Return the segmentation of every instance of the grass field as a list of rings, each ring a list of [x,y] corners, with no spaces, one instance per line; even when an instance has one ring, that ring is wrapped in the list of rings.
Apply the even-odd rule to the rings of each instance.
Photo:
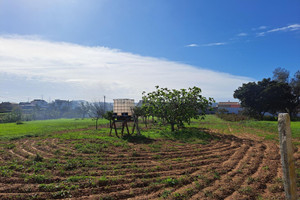
[[[228,122],[211,115],[202,121],[196,119],[185,129],[171,133],[169,127],[151,124],[147,127],[141,123],[142,136],[110,137],[107,126],[102,125],[98,131],[94,129],[94,120],[76,120],[66,119],[29,122],[21,125],[11,124],[0,124],[0,199],[62,199],[66,198],[87,199],[224,199],[284,199],[280,162],[279,149],[276,144],[277,131],[276,122],[259,122],[255,121],[239,122]],[[296,157],[296,166],[300,166],[300,154],[297,150]],[[292,123],[293,131],[297,130],[299,123]],[[298,137],[296,132],[293,137]],[[102,124],[108,122],[103,120]]]
[[[237,122],[226,121],[219,118],[214,115],[208,115],[205,120],[201,121],[199,121],[195,120],[196,126],[200,125],[201,127],[209,129],[212,129],[224,134],[235,134],[246,133],[255,135],[261,137],[265,139],[271,139],[278,140],[278,132],[277,121],[258,121],[252,120]],[[300,122],[291,122],[291,125],[292,137],[297,140],[300,140]]]
[[[51,133],[66,130],[81,129],[91,127],[95,125],[95,121],[91,119],[56,119],[52,120],[43,120],[23,122],[23,124],[10,123],[6,123],[0,124],[0,139],[16,139],[21,137],[38,136],[43,136],[49,133]],[[100,120],[99,124],[108,123],[108,121],[106,120]]]

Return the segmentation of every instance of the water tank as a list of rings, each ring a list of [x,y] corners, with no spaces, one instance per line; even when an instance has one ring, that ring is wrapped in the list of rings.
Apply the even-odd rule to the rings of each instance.
[[[134,99],[114,99],[113,112],[115,115],[120,116],[132,116],[132,114],[131,107],[132,109],[135,105],[134,103]]]

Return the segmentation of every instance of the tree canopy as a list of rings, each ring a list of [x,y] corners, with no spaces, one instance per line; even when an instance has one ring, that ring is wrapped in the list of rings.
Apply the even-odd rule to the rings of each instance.
[[[289,73],[290,75],[289,71],[285,70],[287,69],[281,68],[276,68],[273,72],[273,80],[280,82],[287,83],[288,83],[289,79]]]
[[[262,119],[265,113],[268,112],[272,114],[276,114],[278,112],[286,112],[291,113],[296,105],[296,96],[292,92],[292,87],[287,83],[280,81],[272,80],[269,78],[261,81],[255,82],[251,82],[244,84],[236,90],[234,92],[234,97],[240,100],[242,107],[244,107],[250,116]]]
[[[156,86],[156,91],[151,92],[147,94],[143,93],[143,106],[150,115],[155,116],[161,119],[170,124],[172,132],[175,130],[175,124],[178,127],[183,127],[185,122],[190,123],[191,118],[195,118],[204,117],[206,111],[213,101],[213,98],[206,98],[201,95],[201,89],[197,87],[190,88],[177,90],[175,89],[161,88],[158,86]]]

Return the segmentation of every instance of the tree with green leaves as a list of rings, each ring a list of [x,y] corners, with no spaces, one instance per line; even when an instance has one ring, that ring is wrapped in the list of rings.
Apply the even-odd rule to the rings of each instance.
[[[234,92],[234,97],[240,100],[242,106],[246,111],[249,115],[255,118],[263,119],[263,117],[266,112],[270,112],[271,114],[275,114],[278,112],[286,112],[291,113],[295,106],[295,97],[292,93],[292,88],[287,84],[289,83],[275,81],[268,78],[261,81],[255,82],[251,82],[244,84],[236,90]]]
[[[211,103],[215,101],[211,98],[206,98],[201,95],[201,89],[197,87],[192,87],[194,88],[176,90],[176,89],[161,88],[158,86],[156,86],[156,91],[151,92],[147,94],[144,91],[143,96],[143,105],[148,113],[165,121],[171,126],[171,130],[174,131],[175,129],[175,124],[179,128],[183,127],[185,122],[189,124],[192,118],[204,118],[206,110],[211,104]]]
[[[292,77],[290,84],[292,88],[292,92],[296,97],[296,106],[294,111],[294,115],[295,114],[300,112],[300,71],[298,70],[295,74],[293,79]]]
[[[300,72],[299,70],[295,73],[293,78],[291,78],[289,77],[290,73],[289,71],[283,68],[276,68],[273,72],[273,80],[280,82],[288,83],[292,90],[291,92],[296,98],[295,104],[296,104],[291,112],[292,116],[296,116],[300,111]]]

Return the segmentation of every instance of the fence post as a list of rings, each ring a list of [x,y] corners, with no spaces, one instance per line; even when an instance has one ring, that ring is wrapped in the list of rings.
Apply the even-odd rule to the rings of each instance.
[[[280,113],[278,116],[278,126],[279,136],[280,146],[281,160],[283,172],[283,180],[284,184],[285,194],[287,200],[297,200],[297,194],[296,177],[294,160],[293,155],[294,151],[293,150],[291,137],[290,120],[289,114],[285,113]]]

